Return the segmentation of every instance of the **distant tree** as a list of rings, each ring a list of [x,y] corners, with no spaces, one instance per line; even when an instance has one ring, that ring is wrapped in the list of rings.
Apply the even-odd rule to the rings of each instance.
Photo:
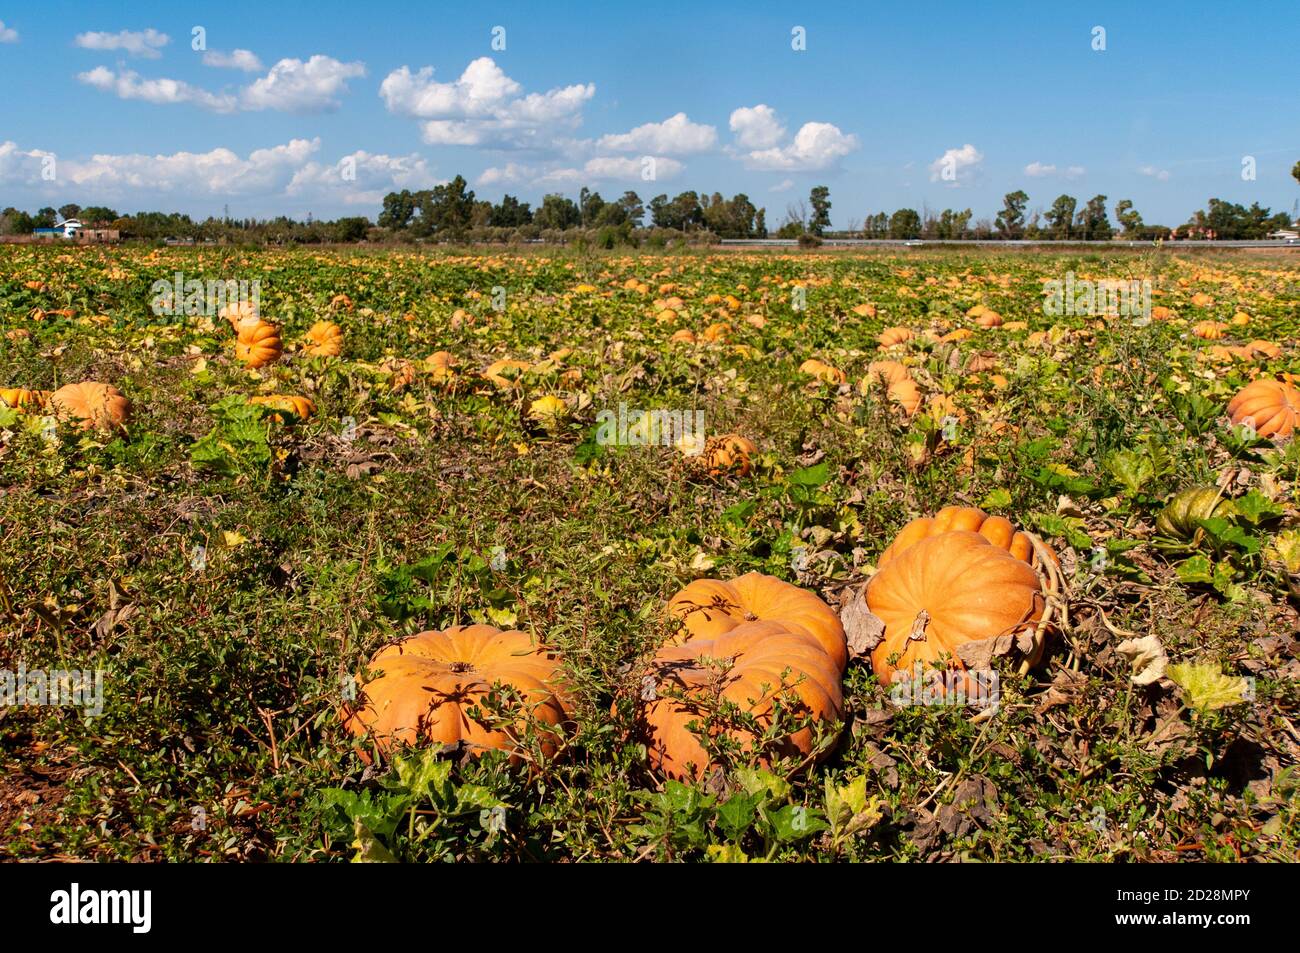
[[[1299,184],[1300,182],[1300,161],[1297,161],[1293,167],[1291,171],[1292,177],[1296,179]]]
[[[117,211],[110,208],[99,206],[91,206],[80,210],[77,216],[85,223],[89,225],[107,225],[115,221],[120,217]]]
[[[1091,241],[1109,240],[1112,236],[1112,227],[1108,218],[1105,203],[1108,197],[1104,195],[1097,195],[1088,201],[1085,206],[1078,214],[1076,221],[1081,230],[1081,236],[1084,240]]]
[[[381,213],[378,218],[378,224],[382,227],[398,230],[407,228],[416,210],[416,201],[411,191],[403,189],[400,193],[395,192],[387,194],[383,200]]]
[[[593,192],[584,187],[580,190],[579,205],[581,220],[581,224],[585,227],[597,224],[600,215],[607,203],[598,192]]]
[[[969,208],[961,212],[945,208],[935,222],[934,233],[935,237],[942,240],[954,240],[962,238],[967,230],[968,226],[973,214]]]
[[[1132,201],[1126,199],[1120,201],[1115,208],[1115,216],[1120,225],[1125,236],[1131,238],[1136,237],[1143,226],[1142,216],[1134,209]]]
[[[34,220],[30,214],[9,206],[0,215],[0,234],[7,235],[21,235],[30,234],[35,227]]]
[[[645,207],[637,193],[629,190],[614,204],[622,208],[625,214],[625,220],[631,223],[633,227],[640,228],[645,214]]]
[[[59,208],[58,211],[59,216],[65,219],[79,218],[81,212],[81,208],[78,204],[70,203]]]
[[[1063,194],[1056,199],[1051,208],[1045,215],[1046,220],[1051,230],[1051,237],[1058,239],[1068,239],[1072,237],[1072,223],[1074,218],[1077,201],[1073,197]]]
[[[1025,207],[1029,197],[1022,189],[1004,195],[1004,208],[996,215],[995,225],[1000,236],[1007,239],[1020,238],[1023,233]]]
[[[754,237],[764,239],[768,238],[768,232],[765,217],[765,208],[759,208],[756,215],[754,230]]]
[[[488,220],[488,224],[493,227],[515,228],[532,223],[533,215],[528,203],[521,203],[517,197],[506,194],[498,204],[494,206]]]
[[[703,209],[698,195],[693,190],[680,194],[669,202],[666,195],[657,196],[650,204],[653,224],[658,227],[685,231],[703,224]]]
[[[829,187],[820,185],[813,188],[810,193],[809,203],[812,208],[812,216],[808,224],[808,230],[813,234],[819,237],[823,235],[825,230],[831,226],[830,211],[832,204],[829,199]]]
[[[572,200],[560,194],[553,193],[544,196],[542,205],[533,216],[533,224],[542,229],[564,230],[579,225],[581,218],[578,206]]]
[[[369,218],[357,216],[355,217],[343,217],[332,223],[335,231],[334,241],[344,243],[352,243],[364,240],[371,225]]]
[[[899,209],[890,217],[888,230],[890,238],[899,239],[914,239],[921,235],[922,223],[920,215],[914,209]]]
[[[1208,210],[1197,211],[1184,229],[1203,235],[1212,232],[1215,239],[1236,240],[1262,239],[1268,232],[1288,226],[1291,217],[1285,212],[1270,215],[1270,210],[1254,202],[1249,208],[1212,197],[1209,201]]]
[[[56,210],[50,207],[43,207],[37,211],[34,217],[33,228],[52,228],[56,223]]]

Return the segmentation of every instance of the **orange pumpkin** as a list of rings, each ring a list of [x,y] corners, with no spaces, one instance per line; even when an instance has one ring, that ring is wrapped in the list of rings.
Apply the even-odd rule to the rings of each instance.
[[[685,628],[678,638],[679,642],[715,638],[747,622],[758,621],[777,621],[790,630],[811,635],[842,672],[847,662],[845,635],[838,616],[826,603],[813,593],[768,575],[751,572],[728,581],[701,578],[692,582],[669,601],[667,608],[669,614],[681,620]]]
[[[306,419],[315,413],[315,404],[308,398],[296,395],[275,395],[257,396],[250,398],[250,403],[267,407],[273,410],[288,412],[300,419]],[[272,417],[278,422],[284,422],[280,415],[276,414]]]
[[[124,425],[130,417],[131,406],[129,400],[114,386],[102,383],[88,381],[65,385],[51,394],[48,402],[62,418],[76,420],[81,429],[115,430]]]
[[[934,516],[915,519],[906,524],[882,554],[877,563],[878,568],[882,568],[906,549],[925,538],[952,531],[967,531],[977,533],[994,545],[1008,552],[1016,558],[1026,562],[1032,561],[1033,547],[1028,535],[1018,531],[1010,521],[1000,516],[991,516],[977,507],[949,506],[941,509]]]
[[[1223,325],[1217,322],[1211,321],[1202,321],[1193,326],[1192,331],[1193,335],[1199,338],[1207,340],[1218,340],[1222,338],[1225,330]]]
[[[303,353],[309,356],[339,356],[341,352],[343,332],[339,325],[323,320],[315,323],[307,333],[307,342],[302,348]]]
[[[676,331],[670,338],[670,342],[677,343],[683,343],[694,344],[696,341],[696,337],[693,331],[687,328],[683,328]]]
[[[1034,661],[1041,652],[1042,637],[1035,623],[1043,616],[1045,601],[1037,575],[1030,566],[975,532],[953,531],[925,538],[902,551],[871,578],[866,589],[867,609],[884,623],[884,638],[872,652],[873,671],[888,684],[898,671],[910,672],[915,662],[928,669],[936,664],[949,668],[965,669],[956,652],[962,644],[1034,630]]]
[[[976,318],[976,322],[979,327],[986,329],[990,329],[999,327],[1003,325],[1004,321],[1001,315],[994,311],[985,308]]]
[[[730,702],[753,716],[764,729],[771,723],[778,701],[785,711],[826,723],[839,723],[842,712],[841,670],[809,633],[778,621],[756,621],[737,624],[713,638],[693,639],[680,646],[667,646],[656,655],[647,684],[654,686],[648,697],[644,693],[639,719],[652,769],[677,779],[701,779],[712,762],[697,733],[690,728],[693,722],[702,733],[704,723],[719,702]],[[811,755],[815,739],[812,727],[806,727],[780,740],[773,751],[755,752],[755,735],[742,727],[715,727],[720,734],[724,730],[745,754],[756,755],[766,764],[770,756]]]
[[[869,390],[872,382],[876,380],[882,380],[888,385],[892,385],[900,381],[910,379],[910,373],[906,366],[897,361],[887,360],[871,362],[868,366],[866,376],[860,384],[859,388],[860,392],[865,393]]]
[[[239,321],[235,350],[235,357],[249,368],[260,368],[273,363],[278,360],[282,353],[282,345],[278,328],[270,323],[256,319],[250,320]]]
[[[528,718],[557,729],[567,720],[559,658],[534,642],[526,632],[504,631],[485,625],[473,625],[423,632],[385,647],[373,656],[367,667],[376,675],[362,687],[357,702],[345,712],[344,727],[355,736],[372,736],[382,753],[399,744],[452,744],[463,741],[475,755],[489,749],[510,751],[516,759],[520,753],[519,736]],[[494,725],[486,718],[488,696],[499,686],[517,690],[522,697],[518,720],[511,726]],[[543,749],[549,756],[557,749],[556,733],[543,729]],[[481,718],[472,717],[469,710],[478,707]]]
[[[1300,409],[1300,391],[1289,384],[1268,378],[1255,381],[1245,386],[1228,404],[1227,411],[1233,425],[1249,424],[1260,437],[1288,437],[1294,431],[1297,413]]]
[[[847,378],[842,370],[816,359],[808,359],[799,368],[800,372],[811,376],[820,382],[833,385],[843,384]]]
[[[883,330],[877,338],[878,343],[881,348],[888,348],[904,343],[913,339],[915,334],[909,329],[904,327],[896,326]]]
[[[44,407],[50,398],[50,392],[46,391],[17,388],[0,388],[0,403],[15,408],[22,409],[29,408],[38,409]]]
[[[514,389],[520,386],[520,378],[532,367],[528,363],[515,360],[503,359],[492,363],[482,373],[482,377],[500,388],[507,389]]]
[[[751,472],[752,468],[751,456],[757,454],[757,447],[751,440],[738,434],[733,433],[710,438],[699,456],[698,465],[706,470],[709,475],[714,477],[730,474],[745,476]]]
[[[909,418],[918,411],[922,403],[922,396],[918,386],[910,377],[896,382],[890,385],[887,391],[888,399],[900,405]]]

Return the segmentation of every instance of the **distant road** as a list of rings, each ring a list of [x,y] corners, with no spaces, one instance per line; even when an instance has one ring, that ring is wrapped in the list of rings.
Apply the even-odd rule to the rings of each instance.
[[[1121,247],[1132,248],[1155,248],[1155,242],[1122,240],[1089,242],[1083,241],[1028,240],[923,240],[823,238],[821,247],[861,247],[881,246],[906,247],[951,246],[1002,247],[1075,247],[1093,249]],[[1300,250],[1300,244],[1281,240],[1239,240],[1225,241],[1186,240],[1182,241],[1163,241],[1160,247],[1174,247],[1182,249],[1243,248],[1291,248]],[[720,244],[726,246],[753,247],[798,247],[798,239],[721,239]]]

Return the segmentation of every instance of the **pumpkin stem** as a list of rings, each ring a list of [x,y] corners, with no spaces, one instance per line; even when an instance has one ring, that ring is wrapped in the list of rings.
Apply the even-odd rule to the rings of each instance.
[[[473,666],[471,663],[463,661],[457,661],[451,663],[449,667],[453,672],[460,673],[464,673],[473,671]]]
[[[930,620],[930,616],[927,610],[921,609],[915,618],[906,641],[925,641],[926,637],[926,629]]]

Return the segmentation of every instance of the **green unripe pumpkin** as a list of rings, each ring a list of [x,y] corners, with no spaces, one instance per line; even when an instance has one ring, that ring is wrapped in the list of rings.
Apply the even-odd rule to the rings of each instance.
[[[1198,529],[1197,521],[1219,516],[1225,516],[1232,511],[1232,501],[1222,498],[1216,486],[1189,488],[1176,493],[1157,516],[1155,526],[1157,534],[1174,539],[1183,540],[1190,539]]]

